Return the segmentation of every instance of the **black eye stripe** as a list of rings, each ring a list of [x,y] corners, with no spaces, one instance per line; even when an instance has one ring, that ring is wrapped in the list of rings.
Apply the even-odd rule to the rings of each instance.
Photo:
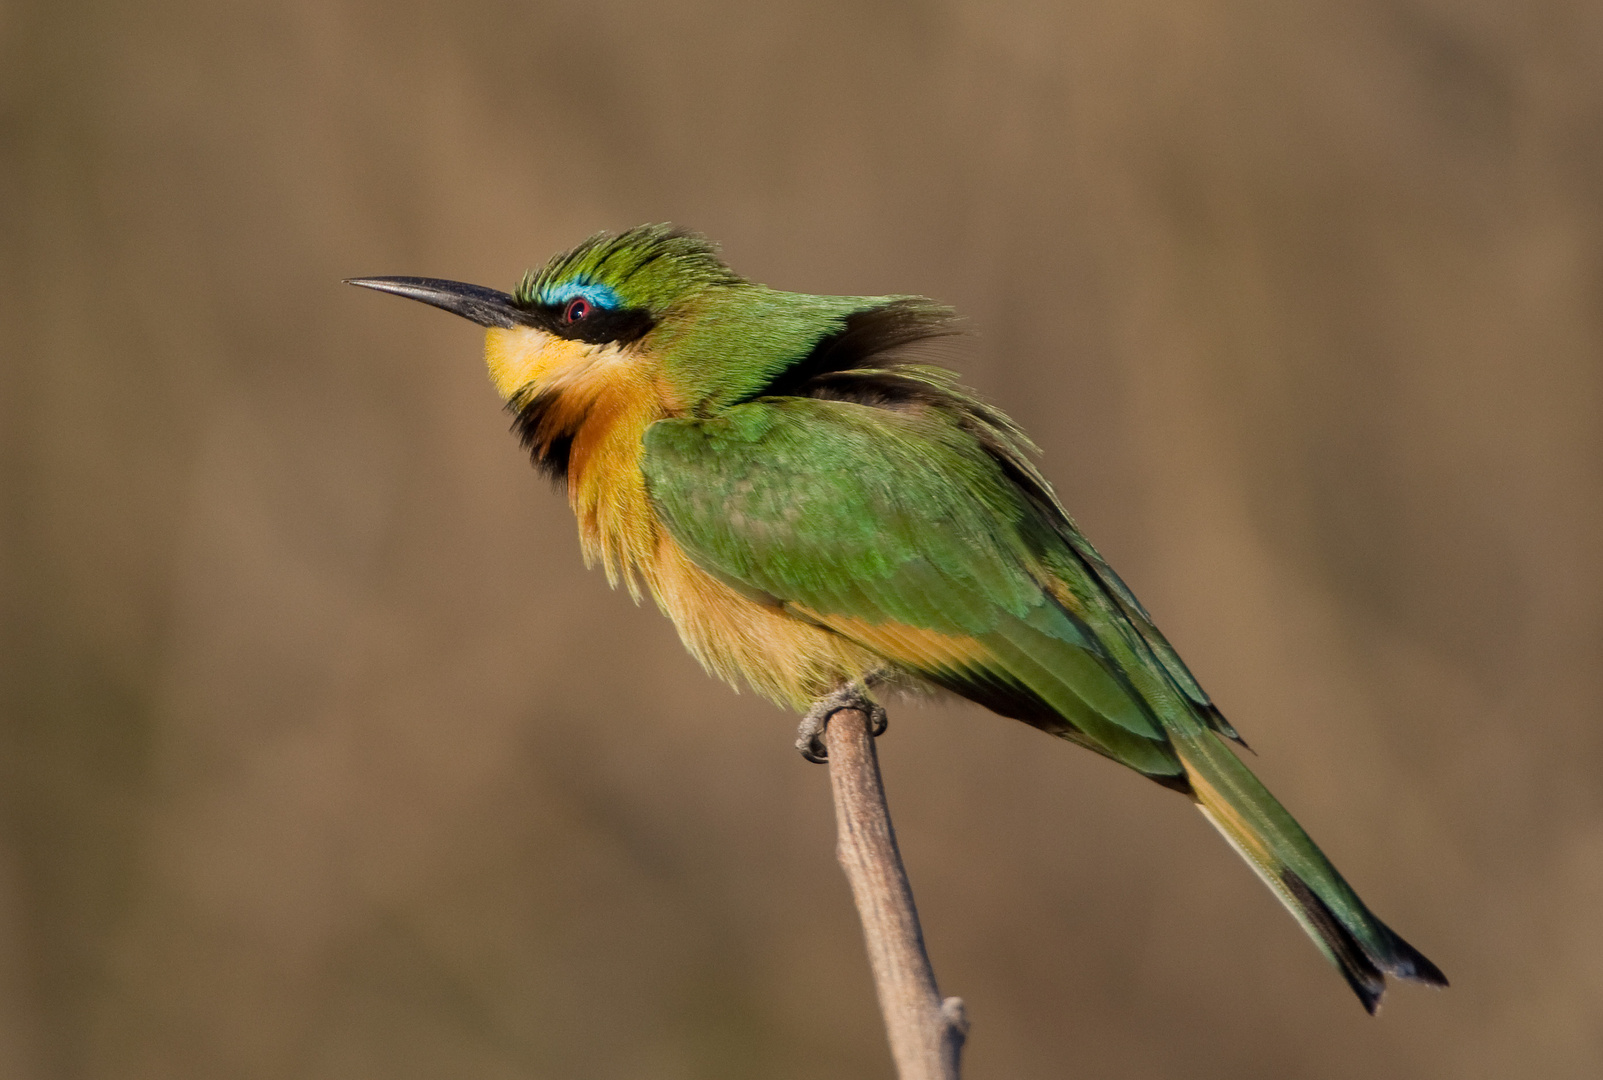
[[[524,309],[529,324],[561,337],[593,344],[617,343],[626,344],[642,337],[655,326],[655,318],[644,308],[606,309],[584,300],[588,311],[574,321],[568,321],[567,313],[572,310],[574,300],[560,305],[536,305]]]

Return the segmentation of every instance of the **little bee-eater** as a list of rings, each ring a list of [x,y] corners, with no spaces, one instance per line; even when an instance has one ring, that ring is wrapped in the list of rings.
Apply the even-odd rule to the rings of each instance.
[[[1226,744],[1241,740],[1130,591],[1073,522],[1032,460],[1034,446],[1010,419],[957,383],[953,374],[910,357],[909,347],[953,332],[951,311],[914,296],[834,297],[777,291],[736,276],[706,240],[664,225],[593,237],[526,276],[513,294],[450,281],[402,277],[353,279],[350,283],[422,301],[485,326],[488,369],[536,466],[566,486],[585,556],[638,596],[641,582],[674,623],[688,649],[711,672],[806,713],[798,746],[820,761],[822,726],[842,707],[864,708],[882,727],[883,710],[867,696],[873,687],[939,687],[1112,759],[1189,798],[1258,873],[1373,1013],[1390,975],[1445,987],[1442,971],[1374,916],[1306,834]]]

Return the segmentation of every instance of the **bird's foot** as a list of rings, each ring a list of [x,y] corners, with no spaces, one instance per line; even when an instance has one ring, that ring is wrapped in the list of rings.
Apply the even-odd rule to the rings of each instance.
[[[799,725],[796,746],[804,758],[813,763],[828,763],[827,750],[823,742],[823,735],[830,719],[837,711],[860,710],[868,717],[871,736],[878,737],[888,728],[888,714],[883,707],[871,699],[863,685],[851,684],[841,688],[813,703]]]

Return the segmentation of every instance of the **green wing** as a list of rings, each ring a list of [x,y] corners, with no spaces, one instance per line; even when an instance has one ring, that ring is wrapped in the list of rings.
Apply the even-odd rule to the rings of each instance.
[[[1218,737],[1235,735],[1126,587],[1073,525],[1025,456],[1022,436],[1003,418],[940,382],[948,407],[890,409],[846,401],[780,397],[755,400],[710,418],[662,421],[647,430],[643,465],[650,497],[671,534],[700,566],[746,592],[779,602],[865,645],[895,665],[990,707],[1085,745],[1189,794],[1278,896],[1372,1012],[1385,987],[1384,973],[1445,986],[1441,971],[1372,915],[1296,822]]]
[[[1212,701],[1130,589],[1082,533],[1024,452],[1030,447],[1005,442],[991,450],[1015,484],[1024,492],[1044,520],[1051,523],[1060,540],[1072,551],[1082,571],[1096,580],[1109,603],[1116,609],[1122,632],[1136,640],[1132,643],[1144,659],[1162,668],[1169,684],[1185,697],[1195,715],[1219,734],[1243,745],[1247,744]],[[986,419],[1008,423],[998,413]]]
[[[643,468],[650,497],[671,534],[699,566],[744,590],[766,595],[859,641],[904,670],[1097,750],[1158,780],[1185,781],[1161,715],[1181,706],[1173,678],[1124,609],[1135,599],[1113,593],[1092,564],[1065,538],[1064,528],[978,437],[943,410],[894,410],[814,398],[770,398],[742,404],[711,418],[661,421],[647,432]]]

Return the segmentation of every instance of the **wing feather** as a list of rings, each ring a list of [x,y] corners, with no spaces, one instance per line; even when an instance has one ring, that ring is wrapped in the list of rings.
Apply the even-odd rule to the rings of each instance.
[[[1056,598],[1064,583],[1043,581],[1043,565],[1084,565],[980,441],[937,410],[899,411],[834,400],[768,397],[737,406],[712,417],[663,420],[648,430],[643,464],[648,492],[667,529],[694,562],[737,587],[776,599],[915,675],[1084,744],[1154,777],[1173,777],[1183,772],[1156,708],[1123,671],[1131,629],[1093,624]],[[1102,593],[1105,587],[1082,571],[1068,591]]]

